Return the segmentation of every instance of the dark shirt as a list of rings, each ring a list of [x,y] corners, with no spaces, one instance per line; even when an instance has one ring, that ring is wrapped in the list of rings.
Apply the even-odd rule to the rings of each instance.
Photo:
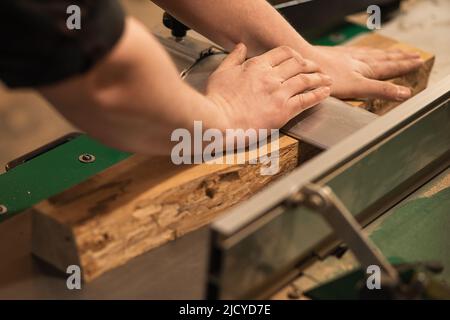
[[[119,3],[115,0],[0,0],[0,80],[10,87],[30,87],[51,84],[78,74],[84,73],[109,52],[120,38],[124,28],[124,13]],[[73,13],[67,13],[67,8],[71,5],[77,5],[81,10],[81,29],[70,30],[65,22]]]

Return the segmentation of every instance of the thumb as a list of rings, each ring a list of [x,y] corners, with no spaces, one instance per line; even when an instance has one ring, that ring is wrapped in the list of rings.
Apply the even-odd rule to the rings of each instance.
[[[247,47],[243,44],[241,43],[237,45],[236,46],[230,54],[226,57],[218,68],[217,71],[222,71],[230,68],[236,66],[243,64],[245,62],[247,55]]]

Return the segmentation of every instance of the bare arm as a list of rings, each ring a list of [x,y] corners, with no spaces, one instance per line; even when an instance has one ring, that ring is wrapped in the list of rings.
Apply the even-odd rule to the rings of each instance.
[[[266,0],[207,0],[153,0],[159,5],[199,32],[228,49],[237,43],[241,42],[248,45],[250,56],[256,55],[278,46],[285,45],[297,50],[305,58],[315,61],[333,80],[332,95],[342,98],[363,98],[374,97],[395,100],[404,100],[410,97],[411,91],[407,88],[380,81],[398,76],[409,72],[420,67],[423,63],[417,54],[410,54],[402,52],[365,49],[324,48],[313,46],[306,42]]]
[[[179,128],[192,129],[195,120],[202,120],[205,128],[216,128],[224,130],[228,128],[278,128],[304,109],[318,103],[329,95],[330,79],[320,73],[317,65],[302,58],[290,48],[279,48],[245,62],[247,51],[244,45],[238,46],[209,80],[207,94],[203,95],[193,89],[181,80],[175,67],[167,54],[157,41],[134,19],[128,17],[124,34],[111,53],[86,74],[69,79],[57,84],[38,89],[62,114],[76,125],[91,135],[112,146],[125,150],[149,154],[167,154],[171,147],[170,137],[173,130]]]
[[[300,52],[305,52],[313,47],[302,38],[292,26],[265,0],[224,0],[154,0],[154,2],[197,31],[227,49],[231,49],[238,43],[244,43],[249,49],[249,56],[259,55],[273,48],[284,45],[292,47]]]
[[[108,56],[85,75],[66,80],[58,84],[39,88],[40,92],[67,118],[80,128],[107,144],[126,150],[152,153],[156,150],[166,153],[169,144],[170,132],[176,128],[191,128],[194,119],[202,119],[211,126],[215,126],[216,110],[210,101],[183,83],[179,78],[176,68],[164,50],[150,34],[138,23],[132,19],[127,19],[125,31],[120,41]]]

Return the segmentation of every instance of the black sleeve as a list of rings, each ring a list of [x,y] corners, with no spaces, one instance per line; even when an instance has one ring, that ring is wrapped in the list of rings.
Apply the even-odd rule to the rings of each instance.
[[[121,36],[124,28],[124,13],[117,0],[0,0],[0,78],[8,87],[30,87],[51,84],[84,72],[88,70],[99,60],[112,49]],[[69,30],[66,23],[71,14],[66,12],[69,5],[77,5],[81,10],[81,29]]]

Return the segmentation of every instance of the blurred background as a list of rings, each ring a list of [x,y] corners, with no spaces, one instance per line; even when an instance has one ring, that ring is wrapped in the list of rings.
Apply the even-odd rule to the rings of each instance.
[[[41,98],[30,90],[23,90],[13,91],[7,90],[0,82],[0,175],[3,171],[6,163],[53,140],[65,134],[76,130],[56,112]],[[430,85],[450,74],[450,0],[405,0],[402,4],[401,11],[395,19],[383,26],[381,33],[435,54],[437,59],[431,78]],[[137,17],[150,29],[161,25],[163,11],[148,0],[121,0],[128,13]]]

